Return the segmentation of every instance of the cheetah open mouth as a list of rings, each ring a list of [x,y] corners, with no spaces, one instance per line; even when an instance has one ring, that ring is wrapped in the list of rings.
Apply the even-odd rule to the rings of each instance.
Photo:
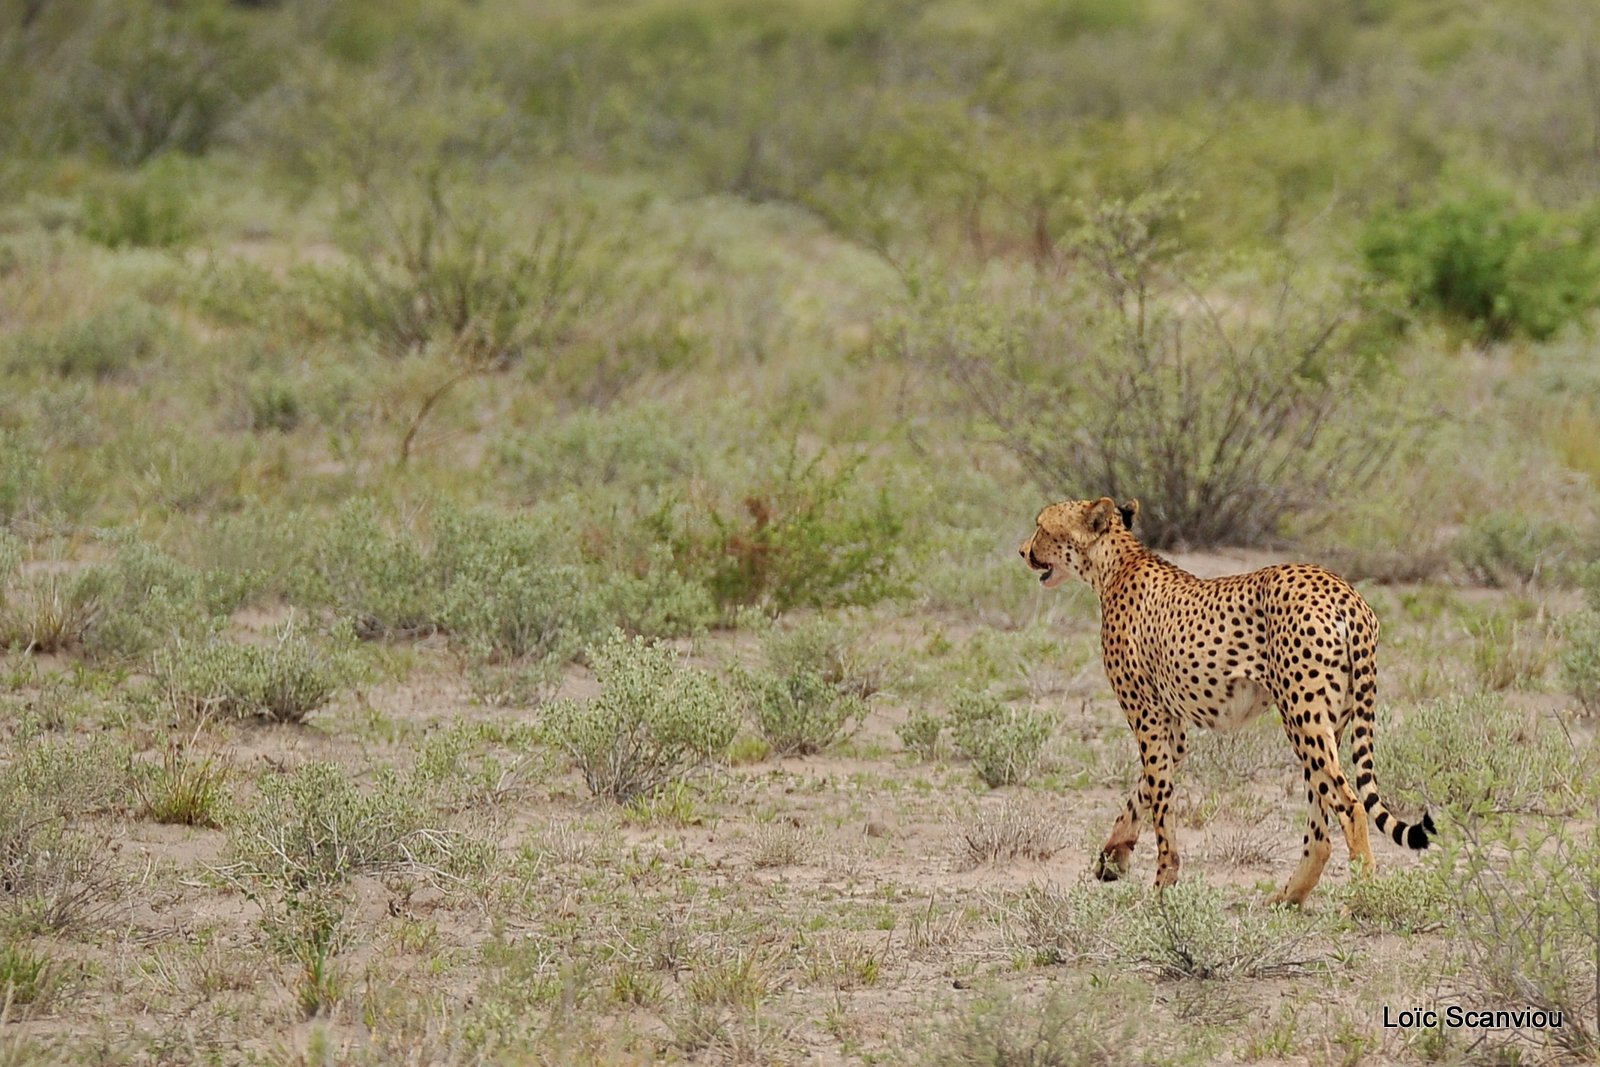
[[[1044,569],[1039,575],[1040,584],[1047,585],[1054,574],[1055,568],[1052,566]]]

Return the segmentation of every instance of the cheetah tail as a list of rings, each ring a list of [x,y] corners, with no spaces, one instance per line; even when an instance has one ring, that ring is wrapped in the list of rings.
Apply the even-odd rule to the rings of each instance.
[[[1380,798],[1372,767],[1372,729],[1369,721],[1366,731],[1357,735],[1352,743],[1352,756],[1358,772],[1356,782],[1362,804],[1371,816],[1378,831],[1391,837],[1396,844],[1416,850],[1426,849],[1438,832],[1429,812],[1424,812],[1420,821],[1408,823],[1396,817],[1389,811]]]

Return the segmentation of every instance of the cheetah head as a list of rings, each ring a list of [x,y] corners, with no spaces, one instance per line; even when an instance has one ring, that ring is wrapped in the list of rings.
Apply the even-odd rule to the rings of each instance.
[[[1019,554],[1037,574],[1045,588],[1055,588],[1075,572],[1081,577],[1087,577],[1087,552],[1119,519],[1123,529],[1131,530],[1139,509],[1138,501],[1130,499],[1119,507],[1110,497],[1104,497],[1093,501],[1066,501],[1049,506],[1038,514],[1034,534],[1019,547]]]

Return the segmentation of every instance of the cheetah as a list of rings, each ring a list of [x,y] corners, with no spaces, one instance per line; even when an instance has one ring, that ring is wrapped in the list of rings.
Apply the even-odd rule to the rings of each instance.
[[[1053,504],[1039,513],[1034,532],[1018,551],[1046,588],[1055,588],[1074,575],[1086,580],[1100,599],[1102,650],[1106,674],[1137,740],[1143,773],[1095,863],[1096,877],[1110,882],[1125,875],[1147,811],[1157,837],[1157,888],[1177,883],[1180,859],[1168,817],[1175,774],[1186,753],[1186,730],[1192,726],[1230,732],[1275,705],[1302,767],[1310,813],[1300,864],[1273,901],[1300,906],[1317,883],[1331,852],[1329,816],[1338,818],[1352,862],[1364,873],[1374,869],[1366,816],[1399,845],[1422,850],[1437,831],[1429,814],[1412,824],[1397,819],[1381,801],[1373,770],[1377,617],[1355,589],[1331,572],[1310,564],[1277,565],[1234,576],[1202,580],[1146,549],[1132,532],[1139,504],[1106,498]],[[1351,727],[1354,789],[1340,766],[1339,743]]]

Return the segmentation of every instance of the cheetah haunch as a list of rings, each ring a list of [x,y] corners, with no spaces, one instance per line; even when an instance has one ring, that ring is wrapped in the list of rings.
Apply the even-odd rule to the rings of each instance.
[[[1374,870],[1366,815],[1399,845],[1425,849],[1436,830],[1429,814],[1411,825],[1390,814],[1380,797],[1373,770],[1377,618],[1349,583],[1322,568],[1306,564],[1272,566],[1241,575],[1202,580],[1150,552],[1131,533],[1139,504],[1101,500],[1060,502],[1044,509],[1020,553],[1048,589],[1076,574],[1100,596],[1104,668],[1140,747],[1142,776],[1097,860],[1096,875],[1110,881],[1125,874],[1147,810],[1157,835],[1157,887],[1177,882],[1180,860],[1168,819],[1175,773],[1186,752],[1186,729],[1192,725],[1226,731],[1238,728],[1275,704],[1301,763],[1310,813],[1301,862],[1274,901],[1301,904],[1317,883],[1331,852],[1328,817],[1338,818],[1353,863]],[[1339,743],[1351,727],[1354,789],[1339,764]]]

